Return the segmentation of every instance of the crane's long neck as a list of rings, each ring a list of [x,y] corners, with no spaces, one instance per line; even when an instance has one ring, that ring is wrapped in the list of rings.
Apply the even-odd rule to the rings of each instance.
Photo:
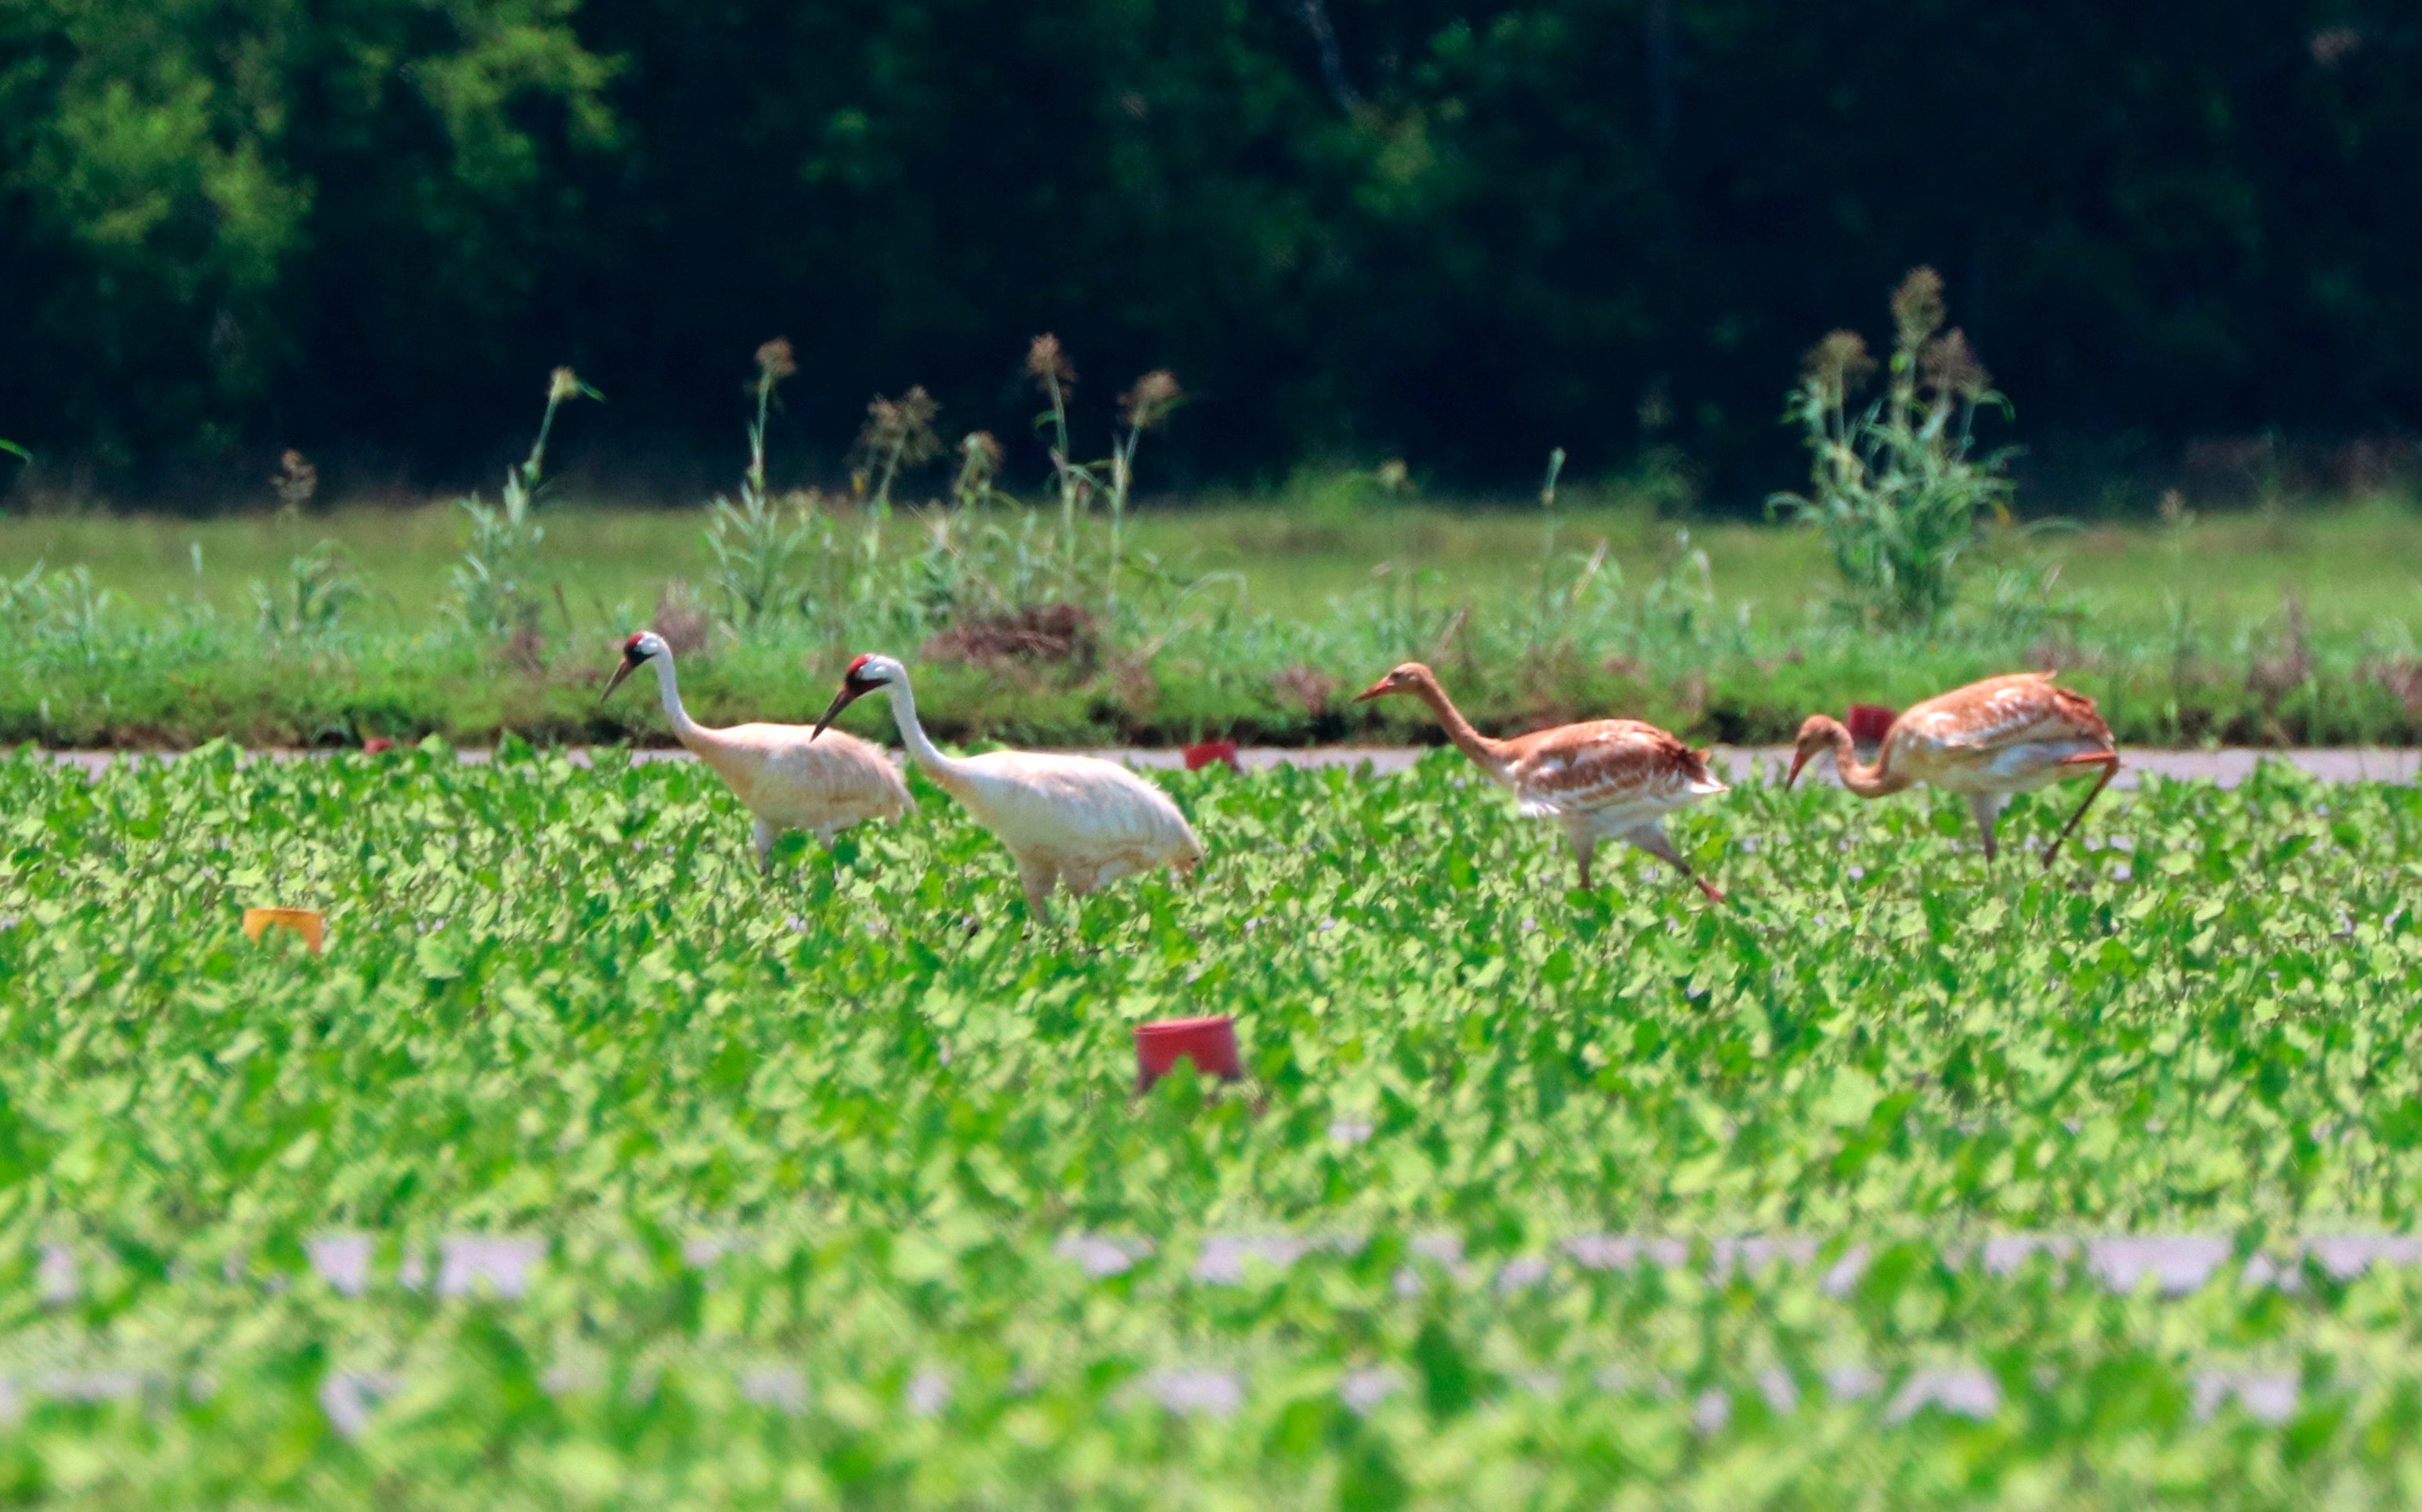
[[[652,659],[659,689],[660,701],[676,738],[685,747],[695,750],[711,743],[717,732],[698,725],[686,713],[679,692],[673,657],[668,653],[658,654]]]
[[[886,681],[884,686],[904,745],[913,759],[939,778],[947,780],[960,775],[965,764],[941,752],[930,740],[922,728],[912,689],[904,679]]]
[[[1436,682],[1425,677],[1414,685],[1415,695],[1431,709],[1452,744],[1496,780],[1504,780],[1511,763],[1502,743],[1481,734],[1461,713]]]
[[[1877,797],[1898,792],[1911,785],[1910,779],[1890,769],[1888,747],[1871,765],[1857,762],[1853,738],[1846,726],[1834,721],[1826,732],[1832,744],[1838,776],[1846,788],[1864,797]]]

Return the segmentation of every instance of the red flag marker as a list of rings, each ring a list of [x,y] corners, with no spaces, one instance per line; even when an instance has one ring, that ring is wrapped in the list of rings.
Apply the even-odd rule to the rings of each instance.
[[[1183,757],[1186,770],[1194,771],[1216,763],[1225,763],[1231,769],[1242,771],[1237,757],[1238,748],[1235,741],[1223,738],[1207,741],[1183,748]]]
[[[1855,744],[1863,748],[1879,745],[1897,716],[1897,712],[1890,707],[1868,704],[1851,704],[1845,723]]]

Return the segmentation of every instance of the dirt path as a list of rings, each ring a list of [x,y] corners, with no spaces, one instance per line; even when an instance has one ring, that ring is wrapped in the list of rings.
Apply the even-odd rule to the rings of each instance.
[[[2174,779],[2213,781],[2226,789],[2243,781],[2263,759],[2285,760],[2325,780],[2414,781],[2422,772],[2422,749],[2358,748],[2168,750],[2130,748],[2115,787],[2134,788],[2147,772]],[[1426,753],[1426,748],[1322,747],[1298,748],[1253,748],[1239,751],[1239,761],[1248,771],[1282,765],[1368,767],[1381,775],[1406,770]],[[1760,769],[1778,779],[1789,761],[1787,748],[1718,748],[1714,756],[1729,779],[1745,780]],[[55,760],[96,773],[114,761],[173,759],[175,752],[55,751]],[[1172,769],[1183,765],[1182,752],[1172,749],[1116,748],[1093,752],[1140,767]],[[639,751],[640,760],[691,760],[687,753],[673,748]],[[276,749],[256,753],[278,760],[326,753]],[[466,763],[487,762],[494,753],[474,748],[458,753]],[[587,765],[591,758],[585,748],[569,752],[574,764]]]

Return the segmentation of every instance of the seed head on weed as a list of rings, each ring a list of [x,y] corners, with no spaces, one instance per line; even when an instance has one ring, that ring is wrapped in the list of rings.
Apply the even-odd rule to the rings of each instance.
[[[794,374],[797,370],[794,350],[787,339],[778,337],[762,343],[756,353],[756,362],[763,383],[777,383]]]
[[[959,446],[960,465],[952,485],[952,496],[961,508],[968,508],[989,503],[994,496],[996,482],[1005,453],[999,442],[988,432],[977,431],[965,436]]]
[[[283,509],[291,512],[298,511],[311,499],[316,492],[319,480],[317,470],[305,454],[290,447],[281,455],[279,472],[271,479],[272,486]]]
[[[549,404],[558,404],[575,398],[585,397],[594,399],[603,397],[580,380],[570,366],[558,366],[551,371],[548,394]]]
[[[876,473],[873,501],[879,510],[889,509],[891,488],[901,471],[929,462],[941,453],[942,447],[934,426],[941,406],[919,385],[896,401],[878,395],[868,405],[868,419],[858,437],[858,449]]]
[[[1990,389],[1991,377],[1975,357],[1961,329],[1955,328],[1928,341],[1921,350],[1918,358],[1922,384],[1940,400],[1958,396],[1972,404],[1979,402]]]
[[[1162,423],[1185,398],[1174,375],[1165,370],[1156,370],[1141,376],[1120,400],[1122,409],[1130,430],[1136,431],[1150,430]]]
[[[1026,372],[1048,392],[1056,388],[1063,392],[1076,385],[1077,376],[1072,361],[1066,356],[1055,334],[1044,333],[1033,338],[1030,345],[1026,367]]]
[[[1861,335],[1853,330],[1835,329],[1810,350],[1803,360],[1803,376],[1813,386],[1839,395],[1856,388],[1873,373],[1877,365]]]
[[[1921,265],[1909,273],[1891,297],[1891,308],[1900,347],[1912,350],[1940,330],[1946,317],[1942,279],[1933,267]]]

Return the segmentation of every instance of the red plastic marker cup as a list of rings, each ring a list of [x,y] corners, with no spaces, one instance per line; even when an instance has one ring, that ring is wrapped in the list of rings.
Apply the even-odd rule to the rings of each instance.
[[[1181,1059],[1192,1060],[1199,1075],[1239,1080],[1243,1073],[1233,1019],[1226,1016],[1156,1021],[1137,1026],[1134,1032],[1139,1068],[1139,1090],[1147,1090]]]
[[[1237,757],[1238,748],[1235,741],[1228,739],[1216,739],[1183,748],[1184,767],[1188,771],[1195,771],[1217,763],[1224,763],[1233,770],[1242,771]]]
[[[1864,748],[1871,748],[1880,744],[1897,716],[1896,711],[1885,706],[1867,704],[1852,704],[1848,710],[1846,725],[1855,745]]]

